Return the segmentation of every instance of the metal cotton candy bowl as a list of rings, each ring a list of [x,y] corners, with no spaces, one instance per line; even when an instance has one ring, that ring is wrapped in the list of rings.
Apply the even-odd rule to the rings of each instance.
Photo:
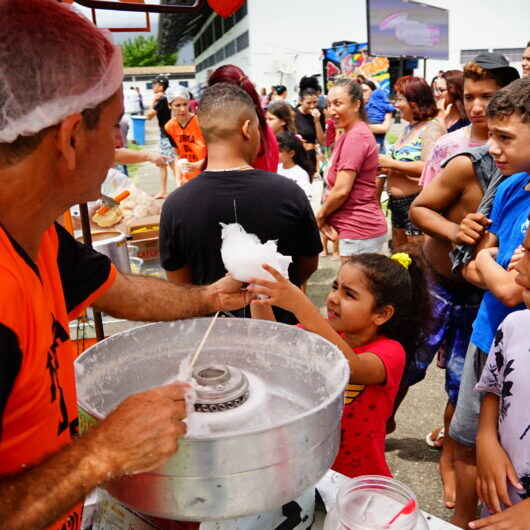
[[[348,363],[336,347],[322,338],[293,326],[257,320],[228,318],[216,322],[197,363],[202,376],[226,380],[227,365],[248,375],[248,385],[244,387],[236,374],[227,407],[241,407],[224,411],[216,394],[210,404],[196,404],[196,410],[208,411],[205,416],[198,412],[193,417],[212,417],[212,432],[182,439],[177,453],[154,472],[125,476],[106,485],[108,492],[120,501],[138,511],[165,519],[199,521],[230,519],[273,510],[298,497],[321,478],[333,463],[339,447],[343,392],[349,378]],[[191,319],[176,322],[150,324],[117,334],[88,349],[76,362],[78,394],[81,425],[102,419],[127,396],[168,382],[177,373],[180,360],[194,352],[211,319]],[[248,396],[236,397],[238,385],[248,391]]]

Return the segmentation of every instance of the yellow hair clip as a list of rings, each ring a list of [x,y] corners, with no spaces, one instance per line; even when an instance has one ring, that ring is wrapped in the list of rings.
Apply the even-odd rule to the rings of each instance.
[[[409,254],[404,252],[400,252],[392,255],[390,259],[391,259],[397,262],[401,265],[406,269],[408,270],[409,267],[412,262],[412,260]]]

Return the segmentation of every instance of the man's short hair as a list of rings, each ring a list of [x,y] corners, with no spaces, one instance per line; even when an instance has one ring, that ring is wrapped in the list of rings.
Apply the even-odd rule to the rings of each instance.
[[[205,89],[200,100],[198,116],[203,135],[207,143],[214,142],[218,140],[226,138],[237,132],[243,121],[257,116],[253,101],[249,95],[242,89],[236,85],[228,83],[217,83]]]
[[[498,91],[489,102],[486,113],[488,118],[505,118],[517,113],[523,123],[530,123],[530,77],[526,77],[512,82],[512,83]]]

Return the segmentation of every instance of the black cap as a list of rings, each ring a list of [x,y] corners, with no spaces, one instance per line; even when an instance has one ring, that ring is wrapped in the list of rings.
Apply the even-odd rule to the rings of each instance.
[[[159,84],[165,89],[167,89],[169,85],[169,82],[167,77],[160,75],[153,80],[154,83],[158,83]]]
[[[489,71],[495,71],[504,75],[512,80],[519,79],[520,77],[519,72],[513,67],[511,67],[509,62],[505,56],[499,53],[483,52],[475,57],[472,62],[478,65],[482,68]]]

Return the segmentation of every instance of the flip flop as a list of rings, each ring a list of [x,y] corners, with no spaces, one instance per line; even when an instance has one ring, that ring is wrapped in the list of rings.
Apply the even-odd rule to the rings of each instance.
[[[426,435],[425,440],[428,446],[434,449],[442,449],[442,445],[445,434],[445,431],[443,427],[439,430],[437,437],[433,440],[432,436],[433,432],[433,431],[430,432]]]

